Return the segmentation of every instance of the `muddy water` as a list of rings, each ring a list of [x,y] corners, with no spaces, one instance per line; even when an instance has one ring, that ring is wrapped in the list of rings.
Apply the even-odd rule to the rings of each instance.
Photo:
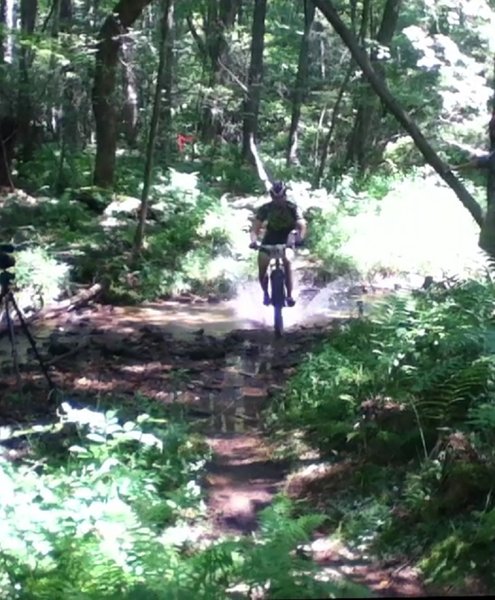
[[[79,344],[85,336],[95,340],[95,336],[117,337],[123,343],[137,346],[138,342],[146,348],[148,344],[145,328],[168,340],[171,345],[181,342],[195,347],[214,337],[221,346],[230,331],[239,330],[266,333],[266,338],[258,348],[266,354],[274,351],[270,345],[273,315],[272,308],[261,306],[259,286],[255,281],[241,286],[235,299],[214,304],[185,298],[180,301],[148,303],[133,307],[90,306],[81,311],[62,315],[50,321],[32,324],[29,328],[35,339],[40,353],[49,360],[54,356],[54,340],[68,350]],[[240,431],[250,427],[250,423],[256,421],[260,406],[266,401],[267,391],[257,384],[259,367],[268,361],[266,356],[258,356],[256,364],[251,356],[240,347],[228,350],[227,364],[223,370],[222,381],[207,399],[201,396],[202,409],[206,412],[215,412],[215,428],[224,431]],[[298,282],[295,307],[284,310],[285,325],[288,334],[316,326],[324,326],[336,318],[357,317],[370,311],[370,307],[377,301],[377,295],[342,278],[320,290]],[[18,328],[16,335],[17,361],[22,369],[29,363],[30,370],[38,368],[26,335]],[[12,351],[8,338],[5,334],[0,339],[0,367],[2,372],[13,373]]]
[[[223,433],[244,433],[256,430],[259,427],[261,412],[265,407],[270,393],[275,387],[266,385],[260,377],[260,372],[269,368],[270,347],[266,349],[264,357],[251,357],[244,355],[233,355],[228,358],[225,366],[222,370],[223,377],[218,383],[218,389],[201,398],[199,406],[205,416],[205,422],[200,425],[201,431],[208,434]]]

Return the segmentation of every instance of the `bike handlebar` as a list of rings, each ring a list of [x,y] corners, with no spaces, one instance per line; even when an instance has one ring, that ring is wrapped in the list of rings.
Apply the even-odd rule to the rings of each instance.
[[[303,245],[302,243],[282,244],[266,244],[252,243],[250,246],[251,249],[256,250],[264,249],[269,250],[278,250],[293,249],[299,247]]]

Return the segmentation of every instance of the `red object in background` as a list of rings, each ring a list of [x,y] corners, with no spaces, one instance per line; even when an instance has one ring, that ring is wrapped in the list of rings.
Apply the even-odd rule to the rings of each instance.
[[[191,135],[177,134],[176,138],[177,142],[177,145],[180,153],[183,153],[185,148],[186,144],[193,144],[195,140],[195,136]]]
[[[494,108],[491,119],[488,126],[489,131],[490,145],[491,149],[494,150],[495,148],[495,110]]]

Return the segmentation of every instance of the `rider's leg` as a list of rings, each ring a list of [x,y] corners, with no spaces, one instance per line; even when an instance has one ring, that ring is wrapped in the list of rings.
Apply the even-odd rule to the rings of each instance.
[[[268,291],[268,285],[269,281],[267,272],[270,261],[270,257],[267,253],[263,251],[259,251],[258,256],[259,280],[264,295],[263,302],[266,306],[270,304],[270,299]]]
[[[293,280],[291,264],[291,257],[285,255],[284,262],[285,276],[287,295],[286,302],[288,306],[294,306],[295,302],[292,297],[293,285]]]

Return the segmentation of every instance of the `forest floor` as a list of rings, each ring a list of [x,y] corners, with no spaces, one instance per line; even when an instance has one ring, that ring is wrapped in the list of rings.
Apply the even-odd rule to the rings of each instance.
[[[141,397],[180,408],[192,427],[204,436],[213,453],[204,478],[209,518],[208,531],[203,534],[210,539],[230,535],[248,535],[257,530],[257,512],[270,504],[275,494],[284,492],[294,499],[306,499],[316,506],[323,495],[331,494],[332,487],[345,485],[345,474],[353,465],[341,463],[327,469],[316,452],[301,455],[297,461],[281,458],[263,420],[263,411],[285,384],[303,355],[329,336],[342,319],[332,319],[323,324],[291,328],[281,340],[275,341],[269,328],[235,329],[225,333],[229,323],[219,321],[220,335],[211,335],[203,328],[195,329],[205,314],[221,314],[222,308],[201,307],[187,306],[183,303],[166,303],[127,309],[107,305],[93,304],[31,327],[62,400],[91,404],[100,397],[110,394],[124,403],[134,403]],[[383,564],[357,553],[332,537],[332,532],[321,530],[304,551],[319,565],[323,574],[330,577],[345,577],[365,585],[377,595],[390,597],[427,596],[417,572],[404,560]],[[47,384],[23,334],[19,331],[17,337],[23,395],[15,395],[18,384],[14,371],[1,382],[0,421],[7,424],[43,419],[57,406],[53,396],[47,394]],[[3,366],[9,367],[10,349],[4,335],[0,349]],[[180,304],[183,320],[170,323],[170,314],[177,314]],[[29,415],[23,397],[29,397]]]

